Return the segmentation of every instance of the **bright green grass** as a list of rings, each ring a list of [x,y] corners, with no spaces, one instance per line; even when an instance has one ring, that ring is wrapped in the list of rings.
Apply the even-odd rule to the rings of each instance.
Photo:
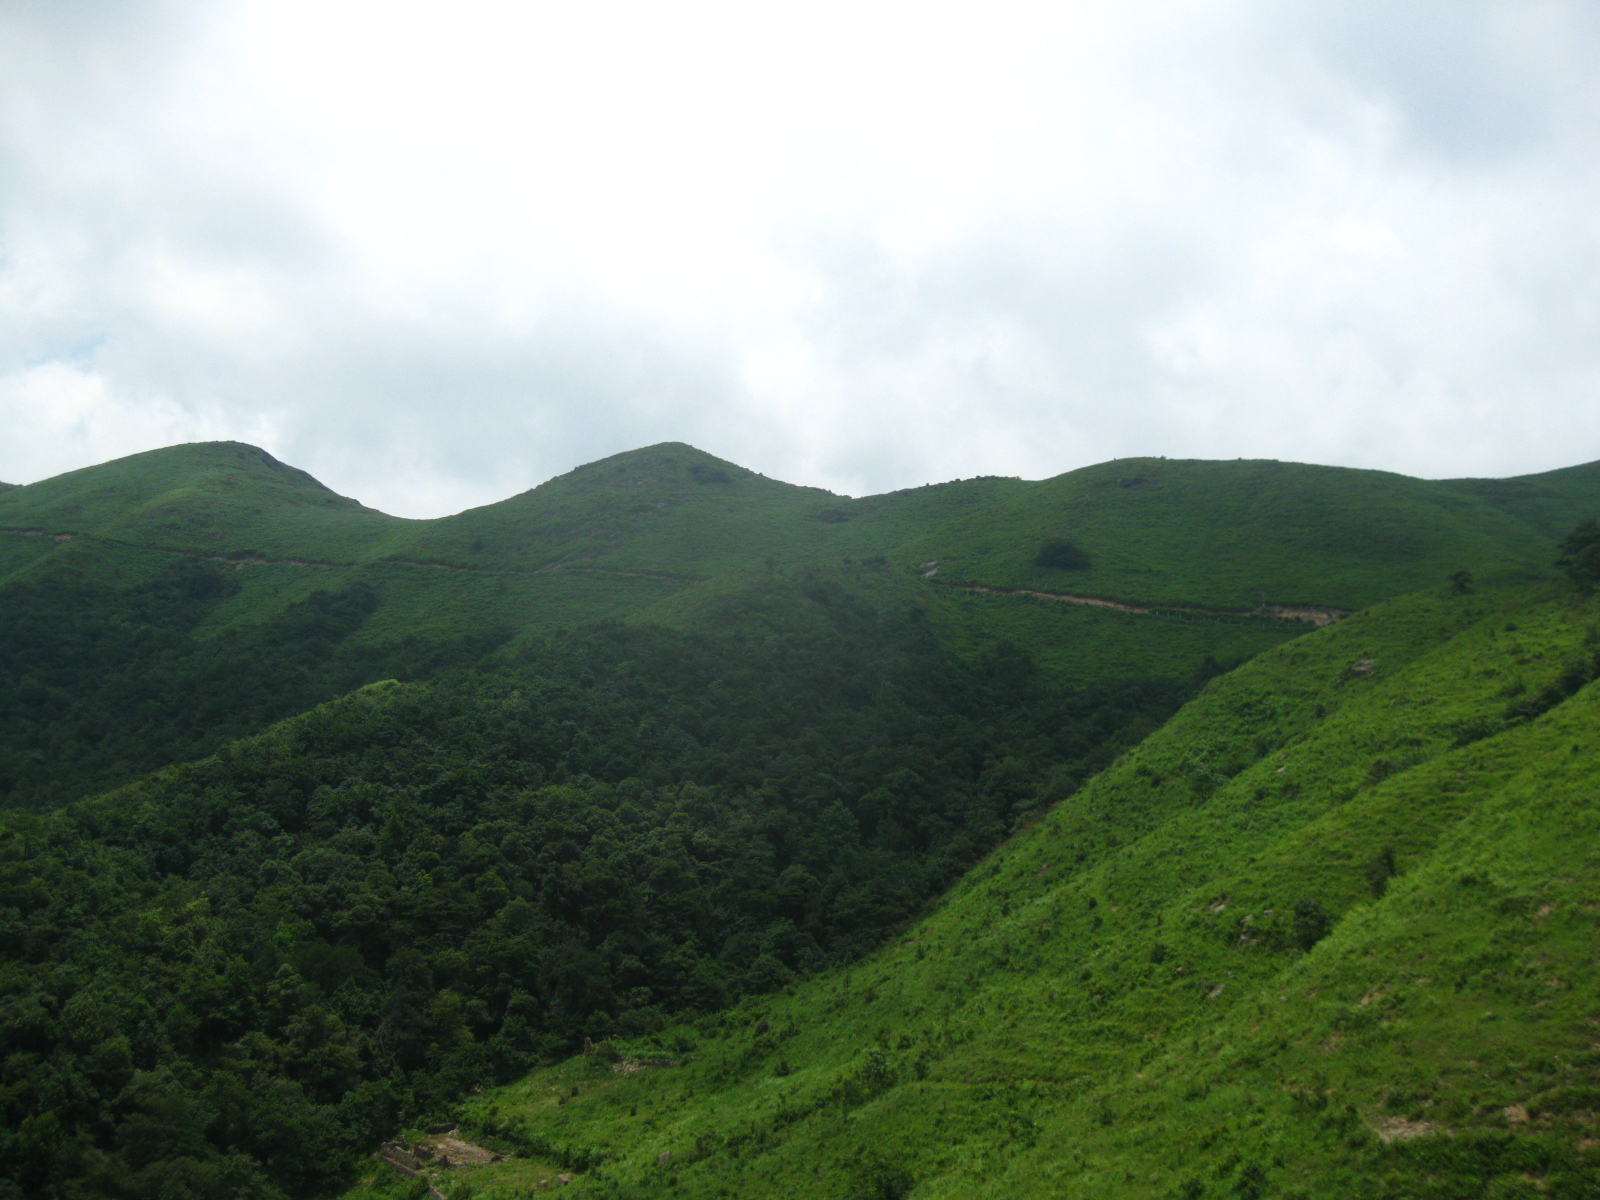
[[[918,1196],[1575,1196],[1600,1104],[1594,1019],[1600,1005],[1596,726],[1600,693],[1593,685],[1534,720],[1505,722],[1506,709],[1596,650],[1596,607],[1556,596],[1501,591],[1482,596],[1410,596],[1270,651],[1213,684],[1174,720],[974,871],[922,922],[870,961],[660,1037],[684,1057],[681,1066],[620,1076],[589,1059],[561,1064],[469,1102],[468,1124],[500,1147],[542,1146],[543,1161],[508,1160],[470,1173],[478,1196],[520,1196],[553,1170],[552,1152],[592,1149],[608,1160],[579,1179],[573,1194],[700,1197],[893,1195],[903,1175]],[[1309,954],[1297,948],[1296,901],[1320,903],[1336,924]],[[1399,873],[1382,883],[1386,852]]]

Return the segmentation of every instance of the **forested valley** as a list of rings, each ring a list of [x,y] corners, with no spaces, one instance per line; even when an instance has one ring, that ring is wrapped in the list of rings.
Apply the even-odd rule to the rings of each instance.
[[[205,758],[47,814],[8,813],[0,826],[0,955],[4,955],[2,1165],[11,1193],[137,1196],[316,1195],[347,1177],[352,1161],[397,1127],[591,1040],[636,1036],[860,956],[904,924],[1002,838],[1166,718],[1201,680],[1132,680],[1072,691],[1049,687],[1013,645],[968,664],[940,649],[917,610],[881,614],[835,583],[782,581],[726,601],[722,636],[603,624],[527,645],[423,683],[379,682]],[[214,703],[223,734],[232,713],[293,701],[375,662],[322,653],[360,612],[360,596],[317,596],[288,616],[321,631],[272,673],[244,668],[281,636],[272,627],[193,657],[130,657],[146,674],[110,678],[66,728],[176,729]],[[178,576],[167,612],[214,583],[208,574]],[[154,721],[129,700],[144,686]]]
[[[620,1200],[817,1196],[829,1200],[1050,1196],[1585,1200],[1600,1179],[1600,1081],[1593,1051],[1593,728],[1600,655],[1600,466],[1506,480],[1441,481],[1288,463],[1120,460],[1037,482],[986,477],[854,499],[785,484],[673,442],[601,460],[484,509],[418,522],[374,512],[252,446],[211,442],[150,452],[0,492],[0,1196],[73,1200],[523,1200],[565,1177],[575,1193]],[[474,1161],[448,1161],[441,1128],[475,1140]]]

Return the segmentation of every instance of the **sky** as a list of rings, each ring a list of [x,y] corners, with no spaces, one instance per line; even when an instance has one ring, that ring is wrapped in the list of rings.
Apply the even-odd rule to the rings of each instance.
[[[1039,478],[1115,457],[1281,458],[1443,476],[1522,474],[1600,458],[1600,5],[1532,0],[961,3],[455,0],[0,0],[0,479],[19,484],[161,445],[220,438],[248,441],[386,512],[427,517],[498,500],[593,459],[666,440],[685,441],[770,476],[856,495],[987,473]]]

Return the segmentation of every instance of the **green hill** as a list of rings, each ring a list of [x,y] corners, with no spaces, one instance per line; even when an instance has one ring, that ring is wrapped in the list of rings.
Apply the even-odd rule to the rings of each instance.
[[[252,566],[361,567],[395,593],[530,585],[513,577],[538,577],[526,620],[549,629],[540,599],[563,621],[562,597],[595,616],[614,615],[616,604],[582,589],[571,575],[605,575],[628,612],[700,583],[764,567],[824,566],[882,557],[890,566],[948,583],[1079,593],[1143,604],[1252,609],[1263,602],[1356,608],[1465,568],[1484,578],[1542,576],[1559,533],[1600,506],[1600,468],[1594,465],[1511,480],[1431,482],[1380,472],[1254,461],[1118,460],[1039,482],[981,478],[857,499],[776,482],[678,443],[663,444],[592,463],[506,501],[433,521],[401,521],[366,509],[252,447],[217,442],[150,452],[13,490],[0,501],[0,526],[14,535],[54,535],[53,553],[67,554],[70,533],[131,547],[230,557]],[[1060,538],[1077,543],[1085,560],[1075,568],[1040,566],[1041,547]],[[301,570],[307,590],[328,576]]]
[[[0,493],[0,785],[17,811],[0,813],[0,1193],[112,1200],[333,1195],[421,1195],[427,1184],[360,1157],[399,1128],[450,1117],[502,1160],[437,1170],[452,1196],[524,1196],[565,1170],[578,1194],[905,1199],[948,1196],[1591,1196],[1599,1190],[1593,803],[1600,607],[1550,574],[1562,534],[1600,508],[1600,467],[1501,481],[1444,481],[1292,464],[1120,460],[1039,482],[979,478],[854,500],[774,481],[676,443],[614,456],[494,505],[434,521],[402,521],[361,507],[253,448],[223,442],[158,451]]]
[[[522,1195],[564,1167],[582,1169],[574,1193],[608,1196],[1249,1196],[1350,1197],[1588,1196],[1599,1186],[1596,919],[1594,810],[1600,609],[1546,592],[1403,598],[1274,650],[1215,682],[1175,719],[967,876],[930,915],[863,965],[826,973],[728,1012],[617,1043],[625,1061],[676,1063],[627,1071],[599,1058],[575,1058],[466,1103],[464,1135],[511,1155],[502,1164],[439,1172],[484,1199]],[[368,1194],[397,1194],[398,1176],[378,1167]]]
[[[376,512],[330,491],[306,473],[282,463],[257,447],[224,442],[183,445],[142,453],[7,491],[0,512],[0,523],[11,531],[85,535],[146,548],[236,557],[307,558],[341,563],[375,555],[383,544],[413,523]]]
[[[321,1195],[347,1182],[353,1158],[405,1118],[446,1106],[462,1093],[566,1052],[594,1027],[650,1030],[684,1009],[709,1009],[869,951],[1047,799],[1063,793],[1167,717],[1194,687],[1154,680],[1066,692],[1049,688],[1015,649],[970,666],[940,648],[917,611],[879,613],[852,592],[818,579],[799,589],[778,581],[723,600],[718,636],[610,624],[494,655],[488,668],[417,684],[377,683],[203,759],[48,814],[0,813],[0,1194],[140,1197]]]
[[[1551,537],[1558,538],[1579,521],[1595,517],[1595,496],[1600,484],[1600,463],[1591,463],[1543,473],[1506,479],[1469,479],[1446,481],[1442,486],[1474,495],[1500,508]]]
[[[430,522],[399,520],[360,506],[252,446],[211,442],[144,453],[0,493],[0,789],[12,804],[51,805],[203,752],[356,685],[382,677],[418,678],[496,646],[608,619],[707,630],[723,617],[722,599],[768,580],[820,573],[887,606],[920,606],[941,643],[973,662],[1005,642],[1021,647],[1054,682],[1075,688],[1123,678],[1187,678],[1208,663],[1237,663],[1306,629],[1294,616],[1321,619],[1467,571],[1485,581],[1544,577],[1561,531],[1600,507],[1600,468],[1589,466],[1519,480],[1436,483],[1376,472],[1265,462],[1117,461],[1038,482],[986,477],[855,499],[778,482],[674,442],[613,456],[499,503]]]

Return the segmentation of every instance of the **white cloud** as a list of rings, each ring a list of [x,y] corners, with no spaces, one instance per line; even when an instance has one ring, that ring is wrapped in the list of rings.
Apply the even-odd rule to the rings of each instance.
[[[1114,455],[1275,456],[1441,474],[1522,472],[1600,456],[1600,240],[1591,211],[1600,169],[1600,24],[1584,4],[1155,3],[1124,5],[380,3],[358,0],[49,4],[17,2],[0,17],[0,477],[19,481],[172,440],[227,436],[253,440],[370,503],[413,516],[487,502],[596,456],[674,437],[779,476],[859,492],[976,473],[1044,475]]]

